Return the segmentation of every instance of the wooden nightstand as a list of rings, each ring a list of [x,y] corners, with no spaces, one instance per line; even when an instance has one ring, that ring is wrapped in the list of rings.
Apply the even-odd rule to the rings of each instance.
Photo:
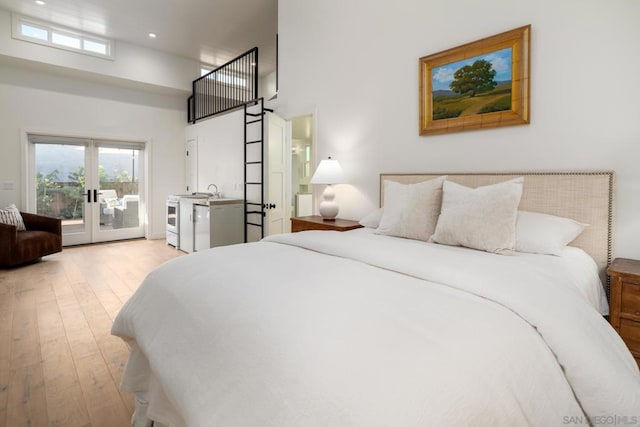
[[[337,218],[332,221],[323,220],[322,216],[307,216],[303,217],[291,217],[291,224],[292,232],[297,232],[311,230],[323,230],[346,231],[363,227],[356,221],[346,220]]]
[[[616,258],[607,270],[611,280],[610,303],[610,322],[625,342],[633,355],[640,366],[640,260]]]

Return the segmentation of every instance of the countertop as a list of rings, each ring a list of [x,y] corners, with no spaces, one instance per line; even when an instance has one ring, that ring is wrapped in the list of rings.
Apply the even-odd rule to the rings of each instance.
[[[198,200],[193,204],[204,206],[209,206],[229,204],[241,204],[245,202],[241,199],[231,198],[210,198],[207,200]]]

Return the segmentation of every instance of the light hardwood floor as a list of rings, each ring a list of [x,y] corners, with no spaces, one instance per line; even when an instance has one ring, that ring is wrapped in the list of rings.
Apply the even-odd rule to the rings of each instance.
[[[137,288],[148,272],[165,261],[183,254],[159,240],[136,240],[132,241],[66,248],[61,253],[45,257],[41,262],[14,269],[0,269],[0,427],[43,426],[128,426],[133,409],[133,395],[119,391],[118,385],[130,350],[122,340],[110,335],[112,321],[123,304]]]

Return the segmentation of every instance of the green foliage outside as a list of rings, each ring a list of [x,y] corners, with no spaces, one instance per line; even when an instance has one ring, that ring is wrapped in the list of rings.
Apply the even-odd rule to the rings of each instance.
[[[49,216],[58,216],[53,214],[52,205],[54,199],[54,195],[58,192],[61,186],[58,182],[58,170],[54,170],[54,171],[44,176],[41,172],[37,172],[36,179],[37,212]]]
[[[82,218],[85,198],[85,167],[79,166],[76,170],[68,174],[66,181],[59,181],[59,171],[55,170],[47,175],[38,172],[36,176],[36,195],[37,213],[44,215],[66,219],[75,219]],[[132,180],[130,172],[123,170],[115,170],[113,177],[107,173],[103,166],[99,166],[98,171],[100,189],[115,189],[120,197],[125,194],[137,194],[138,180]]]

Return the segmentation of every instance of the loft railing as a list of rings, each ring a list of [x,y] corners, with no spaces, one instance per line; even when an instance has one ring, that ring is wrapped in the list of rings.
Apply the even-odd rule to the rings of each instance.
[[[199,120],[240,107],[249,102],[258,98],[258,48],[255,47],[203,76],[193,81],[192,95],[188,98],[188,121],[194,123]]]

